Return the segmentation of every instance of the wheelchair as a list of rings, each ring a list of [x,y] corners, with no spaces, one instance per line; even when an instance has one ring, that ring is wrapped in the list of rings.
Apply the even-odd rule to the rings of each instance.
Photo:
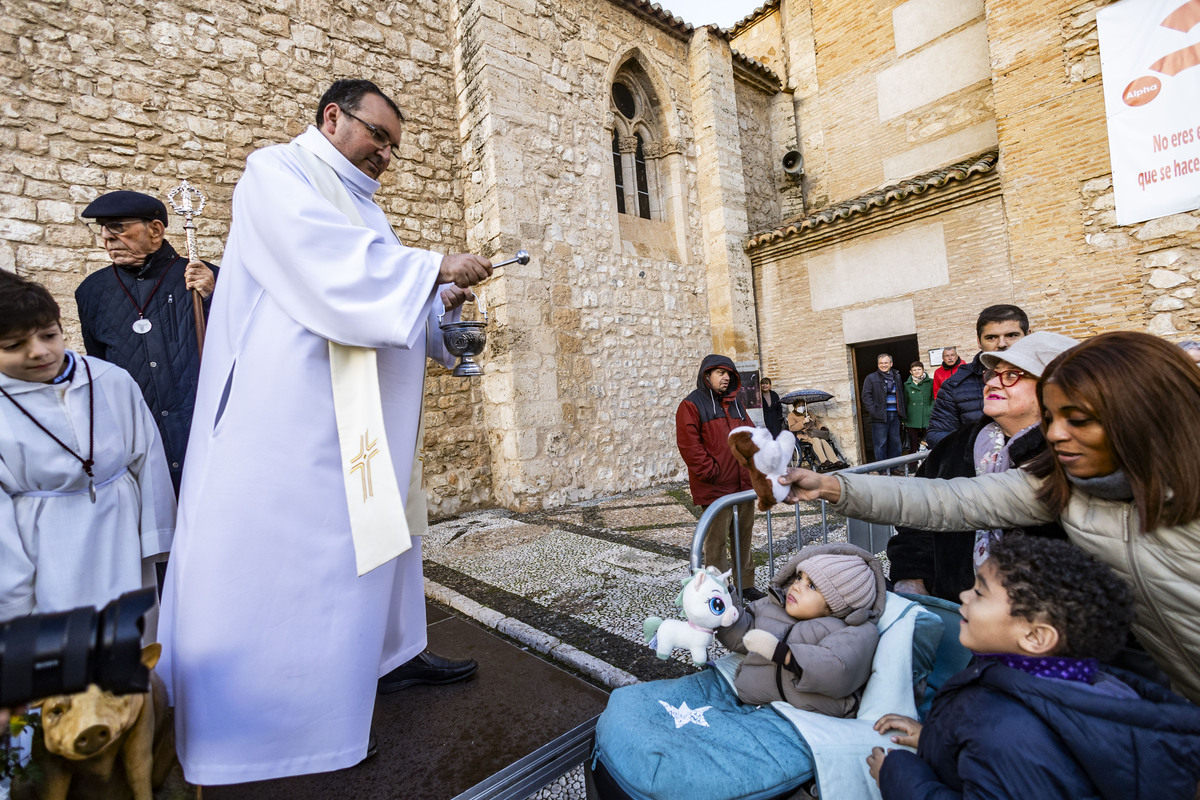
[[[818,472],[826,471],[822,467],[811,442],[803,440],[797,436],[790,465],[793,468],[803,468]],[[832,439],[826,439],[828,443],[840,462],[847,464],[847,460]]]

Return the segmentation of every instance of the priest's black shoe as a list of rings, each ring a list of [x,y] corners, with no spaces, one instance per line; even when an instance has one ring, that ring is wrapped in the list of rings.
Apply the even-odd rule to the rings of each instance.
[[[473,677],[477,669],[477,663],[473,659],[453,660],[441,657],[427,650],[378,679],[378,693],[383,694],[391,693],[412,686],[421,684],[432,685],[444,685]]]

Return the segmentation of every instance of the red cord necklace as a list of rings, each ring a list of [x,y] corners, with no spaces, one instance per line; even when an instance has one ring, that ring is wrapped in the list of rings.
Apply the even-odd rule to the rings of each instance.
[[[96,495],[93,472],[94,460],[94,391],[90,366],[85,358],[81,357],[88,378],[89,438],[88,458],[86,459],[71,449],[40,422],[11,395],[0,386],[0,392],[23,414],[63,449],[80,462],[86,475],[89,479],[88,490],[90,499],[93,505],[96,501]]]

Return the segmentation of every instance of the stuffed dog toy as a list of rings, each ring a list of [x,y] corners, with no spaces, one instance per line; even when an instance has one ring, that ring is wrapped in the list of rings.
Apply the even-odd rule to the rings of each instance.
[[[37,780],[40,800],[153,800],[153,789],[161,787],[176,762],[173,727],[162,680],[151,671],[151,690],[145,694],[114,695],[93,684],[84,692],[47,698],[32,705],[41,709],[42,736],[33,740],[33,761],[43,773]],[[161,655],[161,645],[156,643],[143,648],[141,662],[152,670]]]
[[[795,436],[789,431],[782,431],[778,437],[772,438],[770,432],[764,428],[742,426],[731,431],[728,438],[731,450],[737,461],[749,471],[752,485],[758,497],[758,509],[764,511],[787,496],[790,487],[779,484],[778,479],[788,471],[795,444]]]

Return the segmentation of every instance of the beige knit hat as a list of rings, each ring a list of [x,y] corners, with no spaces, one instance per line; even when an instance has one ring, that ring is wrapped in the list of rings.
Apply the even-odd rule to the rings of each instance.
[[[848,555],[818,554],[804,560],[798,566],[810,579],[823,596],[834,617],[844,618],[855,610],[870,608],[876,599],[876,577],[870,565],[860,557]]]

